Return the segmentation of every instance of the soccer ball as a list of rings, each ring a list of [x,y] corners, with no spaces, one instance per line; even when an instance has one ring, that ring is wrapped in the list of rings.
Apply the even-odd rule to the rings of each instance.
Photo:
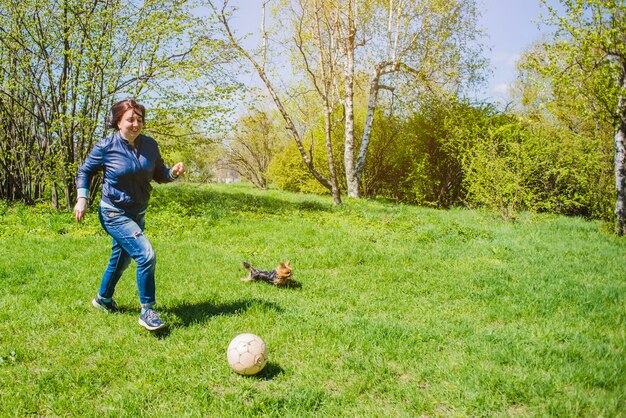
[[[266,348],[265,344],[259,336],[249,333],[245,333],[236,336],[229,344],[227,352],[227,358],[230,365],[233,370],[240,374],[247,375],[253,375],[259,373],[265,366],[267,361]]]

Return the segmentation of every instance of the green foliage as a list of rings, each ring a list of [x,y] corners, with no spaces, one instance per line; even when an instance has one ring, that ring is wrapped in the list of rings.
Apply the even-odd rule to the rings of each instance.
[[[459,133],[461,127],[469,127],[467,122],[472,115],[473,108],[470,106],[433,99],[424,103],[418,112],[411,117],[406,126],[408,137],[408,144],[407,149],[412,165],[407,172],[408,176],[401,182],[413,196],[417,203],[435,207],[448,207],[461,204],[464,198],[462,162],[464,157],[464,148],[460,141],[464,140]]]
[[[366,194],[416,204],[437,207],[463,206],[484,207],[498,210],[505,219],[514,218],[519,210],[532,210],[609,220],[612,191],[611,147],[602,138],[602,131],[596,131],[594,126],[578,125],[578,134],[572,135],[570,130],[557,128],[552,124],[537,119],[499,112],[493,106],[472,104],[461,101],[432,99],[423,105],[406,121],[378,116],[380,123],[375,126],[372,142],[372,158],[368,160],[364,180]]]
[[[421,199],[412,199],[412,196],[407,196],[405,185],[407,175],[411,177],[412,167],[411,157],[408,151],[412,145],[409,141],[410,136],[405,134],[404,125],[396,118],[387,117],[384,113],[380,112],[375,115],[371,140],[362,179],[363,198],[382,197],[408,202],[425,202]]]
[[[150,109],[148,113],[150,118],[145,129],[145,133],[154,137],[158,141],[163,160],[170,166],[178,162],[184,162],[186,170],[185,175],[180,179],[199,182],[206,182],[213,179],[216,163],[222,156],[221,147],[215,138],[220,134],[208,135],[209,131],[226,129],[226,127],[214,127],[205,132],[202,128],[201,113],[194,113],[199,119],[195,119],[188,114],[185,118],[177,119],[175,114],[159,109],[154,110]]]
[[[307,168],[294,141],[283,141],[274,152],[268,171],[268,177],[274,185],[281,189],[292,192],[313,193],[324,195],[330,194],[330,190],[317,181]],[[328,159],[323,120],[315,109],[309,109],[308,128],[306,138],[302,144],[308,152],[317,170],[325,177],[329,178]],[[333,146],[333,151],[336,161],[340,160],[339,156],[343,154],[343,146],[342,142],[343,134],[342,129],[338,128],[332,134],[334,139]],[[340,184],[345,176],[340,164],[335,167]],[[277,126],[278,133],[281,127]]]
[[[611,150],[601,138],[580,133],[576,135],[530,119],[497,113],[485,107],[482,120],[478,119],[459,118],[455,120],[454,137],[464,145],[456,151],[462,156],[463,180],[467,193],[465,200],[468,204],[498,209],[505,218],[513,218],[519,210],[531,210],[602,219],[607,220],[610,214],[611,186]],[[482,115],[477,108],[473,110],[474,115]]]
[[[448,152],[445,145],[450,134],[444,124],[447,110],[437,102],[431,101],[405,121],[382,114],[377,114],[370,147],[370,152],[364,172],[363,187],[365,196],[378,196],[426,206],[447,207],[459,203],[461,180],[458,156]]]
[[[534,45],[520,58],[516,97],[521,106],[517,112],[522,118],[529,133],[529,157],[534,164],[527,183],[534,191],[534,200],[530,206],[535,209],[609,220],[614,219],[613,208],[615,201],[614,145],[612,140],[615,130],[612,114],[606,111],[607,100],[614,92],[597,86],[593,89],[591,83],[607,84],[598,78],[589,76],[592,71],[570,63],[576,53],[572,48],[577,48],[574,44],[559,42],[552,45]]]
[[[275,186],[283,190],[292,192],[311,193],[323,195],[331,193],[313,177],[302,160],[301,156],[295,144],[290,142],[277,150],[269,165],[268,176]],[[318,158],[323,158],[324,149],[322,142],[318,142],[314,148],[317,152],[315,154]]]
[[[0,130],[4,136],[0,142],[0,197],[32,203],[43,198],[48,187],[56,207],[57,191],[65,195],[65,206],[70,207],[74,199],[76,170],[97,140],[106,135],[103,123],[112,103],[122,98],[133,96],[148,106],[149,133],[155,136],[177,134],[191,135],[214,130],[221,127],[216,112],[223,116],[231,109],[232,103],[229,99],[238,86],[222,75],[219,66],[231,59],[222,43],[209,40],[210,22],[195,16],[195,2],[158,0],[139,2],[125,0],[86,2],[79,0],[26,0],[20,2],[1,0],[0,13],[3,17],[3,29],[0,35],[0,65],[4,69],[0,78],[2,101],[0,112]]]
[[[489,129],[495,129],[505,123],[507,119],[498,114],[489,106],[476,106],[456,100],[442,100],[430,96],[407,120],[391,119],[379,116],[380,123],[376,125],[372,141],[372,153],[374,157],[368,161],[366,172],[370,195],[392,198],[411,203],[437,207],[446,207],[465,204],[468,186],[479,187],[472,182],[477,180],[480,172],[478,158],[486,158],[484,149],[479,151],[478,146],[482,141],[484,148],[493,142],[493,138],[485,138]],[[467,178],[469,170],[473,170],[474,177],[470,177],[469,184]]]
[[[32,207],[0,202],[0,416],[309,416],[313,417],[400,416],[622,416],[626,381],[624,334],[626,284],[623,278],[624,239],[601,232],[600,222],[522,212],[515,223],[501,221],[497,212],[457,209],[444,211],[363,200],[333,206],[330,197],[298,195],[275,190],[261,191],[248,186],[175,184],[156,186],[145,229],[157,252],[157,306],[170,326],[168,333],[150,334],[137,324],[138,306],[133,267],[122,277],[115,295],[122,312],[106,315],[90,306],[109,255],[110,238],[102,232],[92,208],[83,224],[76,224],[71,214],[40,205]],[[236,334],[253,331],[266,341],[269,357],[267,369],[255,378],[232,373],[226,361],[226,346]],[[301,288],[281,289],[259,283],[242,284],[242,259],[267,269],[288,258]]]
[[[269,112],[258,110],[253,110],[240,117],[233,127],[233,131],[223,144],[225,156],[224,163],[257,187],[265,190],[269,185],[269,172],[270,164],[274,155],[280,151],[290,139],[286,133],[280,115],[276,112]]]
[[[587,128],[583,134],[595,140],[601,131],[606,136],[605,141],[612,141],[615,154],[614,169],[615,230],[620,236],[626,232],[626,170],[624,164],[626,152],[624,141],[626,134],[626,37],[626,3],[612,0],[582,0],[578,1],[560,0],[561,10],[547,5],[548,13],[544,20],[555,30],[554,36],[526,55],[521,66],[524,85],[532,85],[530,89],[533,94],[537,91],[550,99],[546,104],[545,113],[541,115],[550,121],[554,118],[558,129],[568,130],[574,135],[579,135],[579,126],[596,124],[595,130]],[[604,193],[604,182],[600,182],[601,189]],[[532,106],[534,102],[525,101]],[[604,172],[603,166],[599,171]]]
[[[626,40],[623,35],[626,31],[626,3],[612,0],[580,0],[575,2],[560,0],[562,11],[547,5],[548,13],[544,20],[555,30],[554,37],[544,42],[542,53],[527,57],[526,67],[540,74],[549,82],[556,100],[560,102],[560,106],[569,106],[576,109],[579,117],[591,117],[599,120],[610,121],[615,124],[624,116],[625,106],[623,99],[626,92],[624,84],[626,73]]]
[[[524,185],[529,190],[527,207],[533,210],[599,219],[610,221],[613,216],[612,211],[614,203],[614,176],[612,163],[613,149],[602,133],[574,133],[568,129],[560,128],[552,124],[543,124],[535,122],[524,122],[527,133],[524,149],[527,169],[525,176]]]
[[[465,177],[464,181],[467,186],[467,194],[466,198],[469,204],[498,209],[505,219],[513,218],[526,201],[525,196],[526,191],[523,187],[523,173],[524,169],[522,151],[524,139],[519,123],[514,122],[499,126],[489,127],[482,137],[475,138],[465,162]]]
[[[189,136],[183,135],[179,137],[173,136],[167,137],[159,136],[159,146],[165,162],[170,166],[180,161],[184,162],[186,170],[184,176],[179,180],[185,180],[199,182],[208,182],[214,179],[214,169],[222,154],[220,147],[213,140],[201,135]]]

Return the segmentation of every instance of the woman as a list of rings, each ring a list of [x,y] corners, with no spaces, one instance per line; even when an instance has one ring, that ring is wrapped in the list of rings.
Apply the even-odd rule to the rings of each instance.
[[[145,118],[145,108],[132,99],[125,99],[113,105],[108,127],[117,130],[114,134],[98,142],[78,171],[77,180],[78,196],[74,211],[77,222],[81,222],[86,212],[90,180],[94,173],[103,169],[103,178],[101,198],[98,212],[101,225],[113,239],[112,251],[108,266],[104,273],[97,297],[92,302],[94,306],[108,312],[117,311],[117,306],[113,298],[115,287],[123,272],[129,266],[131,258],[137,262],[136,278],[141,306],[139,324],[150,330],[156,330],[165,326],[153,308],[155,304],[155,271],[156,259],[152,245],[143,233],[145,222],[145,214],[148,204],[151,188],[150,181],[154,180],[159,183],[171,182],[186,171],[182,162],[177,163],[170,169],[163,162],[156,141],[152,138],[141,134]]]

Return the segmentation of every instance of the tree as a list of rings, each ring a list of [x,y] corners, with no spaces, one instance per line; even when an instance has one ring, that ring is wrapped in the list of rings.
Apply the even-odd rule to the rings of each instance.
[[[268,172],[270,163],[274,154],[279,147],[279,142],[283,142],[279,131],[276,127],[276,117],[264,111],[252,110],[249,114],[241,116],[231,137],[224,145],[226,149],[226,164],[233,169],[242,177],[247,179],[257,187],[263,189],[268,189]]]
[[[556,28],[555,38],[544,44],[546,53],[543,60],[530,60],[529,64],[548,79],[556,101],[563,97],[573,97],[577,94],[582,96],[586,105],[578,107],[581,116],[611,123],[614,128],[613,142],[616,197],[615,202],[615,233],[622,236],[626,231],[626,4],[619,0],[559,0],[563,15],[557,8],[548,6],[548,14],[546,22]]]
[[[148,0],[140,3],[130,0],[98,0],[87,2],[80,0],[1,0],[0,7],[4,27],[0,29],[1,84],[0,89],[0,126],[5,132],[0,153],[0,198],[19,199],[29,202],[40,199],[46,186],[51,187],[53,204],[57,206],[58,188],[64,193],[66,207],[71,207],[75,193],[74,180],[76,169],[97,140],[105,134],[103,122],[112,103],[123,97],[133,96],[147,104],[153,115],[162,112],[177,113],[176,123],[186,126],[197,126],[196,119],[207,117],[216,108],[205,104],[211,99],[219,103],[222,90],[209,80],[207,74],[218,75],[214,70],[225,57],[221,45],[210,40],[206,30],[196,30],[201,21],[191,13],[193,5],[188,1],[172,0]],[[166,133],[167,127],[158,122],[148,124],[148,130]],[[98,187],[96,178],[91,187]]]
[[[544,75],[543,63],[548,62],[548,53],[543,44],[537,43],[524,52],[518,62],[518,75],[516,86],[512,89],[514,102],[519,107],[512,110],[522,121],[528,132],[526,138],[530,149],[527,187],[534,200],[530,207],[535,210],[614,221],[615,177],[613,159],[614,152],[612,141],[605,140],[613,135],[614,129],[612,121],[601,115],[595,116],[593,109],[598,107],[594,99],[579,88],[554,88],[551,77]]]
[[[397,95],[402,91],[402,87],[412,87],[413,93],[420,90],[430,90],[456,93],[469,82],[476,79],[484,63],[480,56],[480,46],[477,41],[481,32],[477,28],[477,10],[474,1],[454,1],[424,0],[411,2],[392,0],[383,1],[335,0],[321,3],[311,0],[298,2],[301,13],[294,13],[294,25],[300,32],[307,21],[302,18],[308,9],[316,18],[315,23],[308,31],[316,38],[315,33],[321,25],[329,36],[316,37],[326,43],[323,48],[314,43],[317,48],[325,50],[337,50],[341,53],[335,60],[340,71],[321,73],[320,78],[337,89],[343,107],[344,139],[344,166],[348,195],[357,199],[360,195],[361,179],[368,150],[374,118],[379,108],[379,90],[388,90]],[[360,141],[356,139],[354,94],[358,90],[368,90],[367,106]],[[359,85],[360,78],[364,80],[366,85]]]
[[[490,105],[469,103],[465,100],[431,97],[404,120],[380,115],[372,135],[372,157],[364,172],[364,184],[368,193],[420,205],[444,208],[456,205],[468,205],[486,207],[499,210],[505,219],[510,219],[526,203],[525,177],[526,165],[524,144],[525,134],[522,126],[515,117],[502,114]]]
[[[263,45],[261,53],[262,56],[260,60],[256,58],[242,46],[241,41],[237,39],[230,26],[228,12],[228,0],[224,0],[221,7],[217,7],[216,2],[208,0],[208,4],[223,27],[225,32],[225,36],[233,48],[241,54],[252,66],[263,82],[282,117],[286,124],[286,129],[289,131],[308,170],[326,189],[333,191],[333,183],[320,173],[315,166],[313,156],[306,151],[301,133],[278,93],[266,70],[266,55],[267,51],[265,27],[265,8],[269,0],[263,0],[262,5],[263,18],[262,31],[262,39]],[[339,205],[340,199],[336,188],[333,197],[334,203]]]
[[[331,193],[336,203],[340,203],[340,192],[335,164],[333,148],[333,132],[335,124],[336,110],[339,104],[339,93],[336,84],[338,68],[340,61],[340,52],[337,45],[339,34],[336,27],[330,26],[327,5],[329,4],[318,0],[313,1],[312,10],[306,7],[307,0],[299,0],[300,14],[295,20],[296,24],[294,42],[302,60],[302,66],[322,104],[324,119],[324,128],[327,162],[330,175]]]
[[[267,49],[267,36],[263,28],[261,58],[255,59],[236,38],[228,22],[227,2],[218,10],[213,1],[208,1],[222,23],[231,43],[253,66],[265,84],[286,122],[309,170],[326,188],[336,194],[338,189],[334,182],[333,134],[337,123],[343,123],[344,169],[348,196],[360,197],[359,185],[366,158],[375,114],[379,107],[378,97],[380,90],[415,92],[427,90],[458,93],[469,82],[477,79],[485,61],[480,57],[479,32],[476,27],[477,10],[474,1],[460,0],[423,0],[410,2],[401,0],[303,0],[293,1],[283,0],[277,5],[281,32],[287,38],[282,45],[294,44],[296,48],[291,48],[294,69],[303,71],[310,83],[305,89],[316,91],[325,116],[326,136],[326,149],[331,180],[326,179],[314,166],[302,143],[302,135],[297,129],[292,116],[286,110],[281,94],[269,79],[266,67]],[[359,142],[355,122],[355,94],[368,89],[368,102],[362,134]],[[289,97],[302,97],[303,91],[281,93]],[[403,86],[391,86],[397,82]]]

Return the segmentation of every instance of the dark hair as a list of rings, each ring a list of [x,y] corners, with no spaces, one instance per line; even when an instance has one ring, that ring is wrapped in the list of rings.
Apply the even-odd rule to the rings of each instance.
[[[145,107],[137,102],[133,98],[129,98],[120,101],[114,104],[111,109],[111,113],[108,118],[107,123],[107,127],[111,129],[119,129],[118,125],[123,115],[127,110],[132,109],[134,110],[134,113],[140,116],[145,120]]]

